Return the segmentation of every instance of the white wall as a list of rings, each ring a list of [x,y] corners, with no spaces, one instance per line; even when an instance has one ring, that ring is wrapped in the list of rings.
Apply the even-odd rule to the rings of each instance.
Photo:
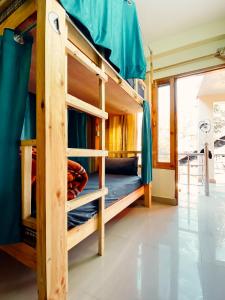
[[[156,197],[171,199],[175,199],[175,172],[174,170],[154,169],[153,170],[153,177],[152,190],[152,194],[155,198]]]

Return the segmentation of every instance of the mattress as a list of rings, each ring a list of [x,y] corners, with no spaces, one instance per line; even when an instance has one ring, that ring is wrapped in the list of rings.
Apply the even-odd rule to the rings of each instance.
[[[110,192],[105,197],[105,207],[108,207],[117,201],[139,188],[142,184],[140,176],[106,174],[106,186]],[[80,225],[86,222],[95,215],[98,211],[98,201],[94,201],[92,202],[72,211],[68,213],[68,230],[78,225]],[[79,196],[84,195],[92,192],[98,190],[98,174],[94,173],[89,176],[89,180],[87,185],[83,192]]]
[[[122,198],[131,193],[142,186],[141,177],[137,176],[120,175],[106,174],[106,187],[108,187],[109,191],[108,195],[105,196],[105,206],[108,207],[118,201]],[[73,228],[86,222],[98,213],[98,200],[97,200],[82,206],[68,213],[68,230]],[[23,241],[33,247],[37,246],[36,245],[36,231],[32,229],[27,227],[23,227],[22,232],[23,237]],[[84,195],[92,192],[98,190],[98,176],[97,172],[89,175],[89,179],[86,187],[80,195]],[[35,207],[32,205],[32,217],[36,217]]]

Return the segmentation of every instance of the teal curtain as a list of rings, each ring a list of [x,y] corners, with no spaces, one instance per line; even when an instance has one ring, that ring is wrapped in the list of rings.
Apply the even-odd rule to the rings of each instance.
[[[143,105],[143,111],[142,132],[142,180],[144,184],[149,184],[152,180],[152,141],[151,120],[150,109],[149,102],[144,100]]]
[[[24,38],[24,44],[17,43],[14,39],[14,31],[6,29],[0,39],[0,244],[8,244],[20,241],[21,237],[21,169],[19,152],[20,140],[25,113],[30,68],[32,43],[31,39]]]
[[[74,110],[70,109],[69,111],[68,109],[68,147],[71,148],[82,148],[86,149],[87,147],[87,114],[78,112]],[[72,157],[70,159],[79,163],[88,171],[89,169],[89,165],[88,158],[82,157]]]
[[[105,49],[106,56],[112,64],[118,68],[120,75],[126,79],[135,78],[145,78],[146,70],[146,63],[144,53],[141,33],[137,13],[135,2],[134,0],[59,0],[65,9],[81,26],[80,27],[88,30],[89,35],[95,44]]]
[[[26,109],[25,116],[22,133],[21,138],[21,140],[32,139],[36,139],[36,98],[35,94],[29,93],[27,97],[26,104]]]

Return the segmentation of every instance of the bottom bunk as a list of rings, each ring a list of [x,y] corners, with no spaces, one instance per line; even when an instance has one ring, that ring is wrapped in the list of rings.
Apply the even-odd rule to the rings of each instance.
[[[110,178],[109,184],[112,188],[112,189],[105,201],[106,205],[105,214],[105,224],[135,201],[144,195],[144,187],[141,183],[141,180],[139,176],[111,175],[106,175],[106,185],[109,178]],[[98,230],[98,216],[95,204],[89,211],[89,214],[85,215],[86,221],[82,224],[78,225],[69,230],[68,229],[67,242],[67,249],[69,250],[93,233]],[[1,245],[0,249],[12,256],[22,263],[31,268],[34,269],[36,268],[36,252],[35,248],[30,245],[35,242],[28,238],[29,244],[25,243],[25,242],[12,245],[2,246]],[[70,222],[70,226],[75,223],[80,222],[80,220],[76,218],[73,211],[71,216],[68,213],[68,221]],[[90,189],[97,181],[97,177],[94,173],[88,187]],[[33,229],[33,240],[36,235]],[[117,183],[112,186],[112,182]]]

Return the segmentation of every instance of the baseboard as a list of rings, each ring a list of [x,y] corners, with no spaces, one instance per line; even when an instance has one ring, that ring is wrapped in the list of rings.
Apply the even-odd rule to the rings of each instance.
[[[152,196],[153,203],[154,202],[155,202],[171,205],[176,206],[177,204],[177,200],[175,199],[160,197],[156,196]]]

